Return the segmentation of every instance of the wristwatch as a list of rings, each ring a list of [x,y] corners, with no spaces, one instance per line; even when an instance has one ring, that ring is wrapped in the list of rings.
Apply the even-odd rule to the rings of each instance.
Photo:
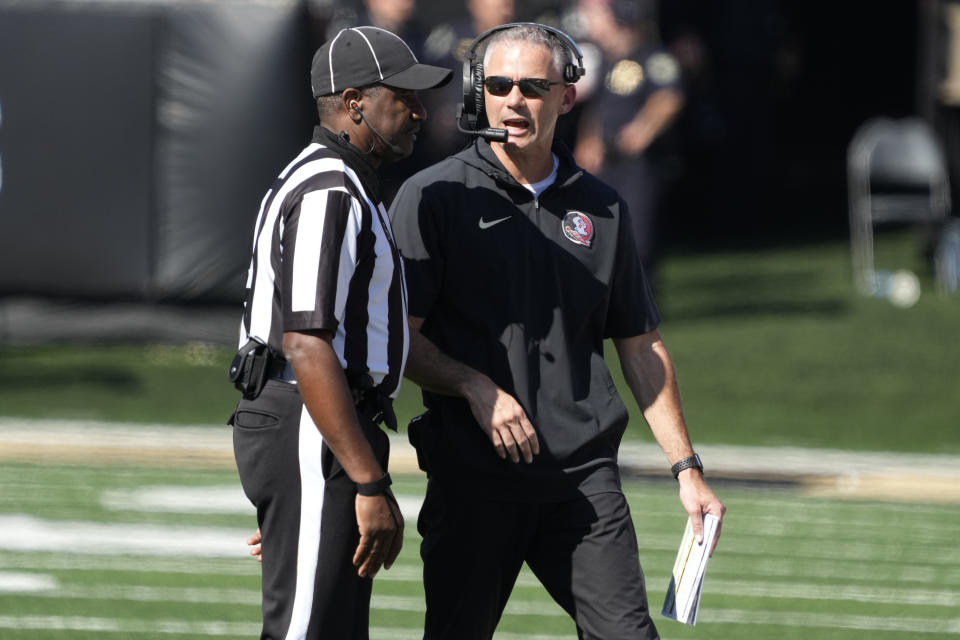
[[[389,473],[384,473],[382,477],[377,480],[366,483],[358,483],[356,486],[358,494],[363,496],[370,497],[384,494],[392,483]]]
[[[677,479],[681,471],[690,468],[698,468],[702,475],[703,471],[703,466],[700,458],[698,454],[694,453],[694,455],[683,459],[674,464],[671,468],[674,478]]]

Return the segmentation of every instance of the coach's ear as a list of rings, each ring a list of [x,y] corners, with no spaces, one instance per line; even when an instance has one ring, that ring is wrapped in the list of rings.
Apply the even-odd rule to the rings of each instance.
[[[574,84],[569,84],[564,87],[564,92],[559,112],[560,115],[568,113],[573,107],[576,101],[576,88]]]

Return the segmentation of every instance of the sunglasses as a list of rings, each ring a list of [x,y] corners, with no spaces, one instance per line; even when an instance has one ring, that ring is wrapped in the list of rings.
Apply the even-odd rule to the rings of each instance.
[[[491,76],[485,78],[483,82],[485,88],[492,96],[502,97],[507,95],[511,92],[514,85],[518,86],[522,95],[527,98],[541,98],[549,94],[550,88],[554,85],[561,85],[565,82],[552,82],[546,79],[538,78],[523,78],[516,80],[501,76]]]

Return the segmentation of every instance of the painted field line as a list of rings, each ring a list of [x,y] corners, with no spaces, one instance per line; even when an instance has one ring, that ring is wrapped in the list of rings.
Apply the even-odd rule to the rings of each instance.
[[[37,551],[70,551],[81,554],[106,555],[183,555],[193,557],[246,557],[248,552],[245,540],[253,531],[253,527],[244,529],[222,527],[158,525],[49,520],[21,514],[0,515],[0,529],[6,533],[0,539],[0,548],[22,552]],[[930,558],[923,549],[912,550],[912,555],[905,557],[903,546],[886,543],[853,542],[825,545],[817,541],[801,541],[789,546],[791,557],[798,558],[870,561],[879,557],[897,557],[901,563],[922,563]],[[787,546],[786,541],[764,542],[752,537],[748,539],[723,538],[719,552],[726,556],[734,554],[747,555],[754,559],[764,556],[780,557]],[[651,541],[642,537],[638,542],[641,551],[673,552],[675,543],[666,539]],[[938,565],[960,565],[960,548],[945,548],[937,556]],[[411,526],[405,533],[405,538],[418,539],[415,531]]]
[[[867,586],[850,584],[842,585],[828,585],[811,583],[734,580],[715,580],[707,576],[704,586],[705,594],[714,593],[721,593],[726,596],[780,599],[785,600],[796,599],[894,604],[899,605],[924,605],[929,606],[960,607],[960,593],[950,590],[923,589]]]
[[[698,622],[706,625],[720,623],[778,626],[779,627],[847,629],[865,631],[888,631],[901,632],[912,638],[913,634],[926,633],[955,634],[960,632],[960,618],[943,618],[939,619],[908,617],[888,617],[842,614],[750,610],[734,609],[705,609],[701,610]]]
[[[173,555],[197,557],[244,557],[248,554],[245,542],[252,530],[220,527],[146,525],[139,524],[46,520],[26,515],[0,515],[0,531],[5,532],[0,538],[0,549],[19,551],[71,551],[78,554],[135,555]]]
[[[854,575],[859,582],[910,583],[929,584],[934,582],[943,584],[960,586],[960,569],[956,568],[949,569],[937,566],[934,560],[922,565],[909,563],[889,562],[868,564],[858,561],[805,559],[801,562],[797,560],[767,557],[756,559],[748,563],[739,563],[729,569],[716,561],[709,574],[714,577],[723,576],[733,579],[751,576],[799,579],[849,579]]]
[[[102,494],[101,503],[106,509],[130,511],[184,513],[208,513],[252,515],[256,512],[243,493],[238,485],[217,485],[200,487],[168,486],[161,485],[128,489],[109,489]],[[422,496],[402,495],[396,496],[406,521],[414,522],[422,504]],[[787,535],[790,528],[785,521],[768,521],[751,533],[758,536]],[[847,543],[861,545],[860,540],[856,538],[855,527],[824,520],[823,525],[831,524],[838,532],[853,530]],[[931,529],[929,537],[917,540],[917,544],[939,540],[943,529],[935,530]],[[670,546],[647,544],[644,548],[659,550],[673,550]],[[814,539],[828,539],[823,528],[815,527],[819,534]],[[851,556],[845,549],[841,554],[844,558]],[[816,544],[809,536],[805,536],[809,543]],[[836,542],[835,536],[829,535],[830,541]],[[737,549],[730,549],[725,543],[724,550],[733,551]],[[816,523],[801,521],[808,526]],[[756,549],[751,544],[751,551]],[[412,527],[409,532],[414,533]]]
[[[0,593],[23,594],[32,594],[36,592],[44,592],[53,590],[58,588],[58,583],[54,577],[47,575],[31,573],[24,573],[0,571]]]
[[[100,504],[110,510],[181,513],[208,513],[252,515],[256,512],[238,485],[217,485],[194,487],[161,485],[127,489],[109,489],[102,494]],[[860,544],[866,529],[887,530],[890,526],[877,513],[875,506],[861,517],[852,518],[850,509],[835,508],[833,515],[811,517],[811,513],[791,514],[756,518],[756,526],[750,531],[753,535],[765,537],[776,536],[789,536],[794,524],[802,525],[803,529],[812,533],[802,536],[808,540],[826,539]],[[911,538],[916,544],[935,543],[942,539],[943,524],[911,522]],[[415,521],[423,501],[422,495],[396,495],[405,519]],[[918,510],[905,504],[902,511],[909,512]],[[837,521],[836,512],[843,513],[842,521]],[[942,511],[932,515],[942,515]],[[885,505],[884,513],[889,512]]]
[[[822,613],[818,614],[736,609],[706,609],[701,613],[700,624],[735,624],[799,628],[820,628],[900,632],[912,635],[926,633],[953,634],[960,633],[960,618],[934,619],[907,617],[886,617]],[[0,628],[30,630],[67,631],[92,631],[106,633],[187,634],[195,636],[255,636],[259,631],[259,624],[217,621],[153,620],[119,619],[97,617],[24,615],[26,616],[0,616]],[[371,637],[380,640],[404,640],[408,638],[419,638],[422,634],[419,629],[377,627],[371,630]],[[563,638],[568,636],[514,633],[497,633],[498,640],[526,640]]]
[[[0,629],[51,631],[82,631],[104,633],[135,634],[145,634],[149,636],[159,634],[174,634],[195,636],[234,636],[248,638],[258,636],[261,630],[260,623],[213,621],[158,620],[118,619],[95,617],[67,616],[25,616],[0,616]],[[370,632],[371,640],[420,640],[423,631],[419,628],[371,627]]]
[[[84,631],[104,633],[141,634],[179,634],[197,636],[237,636],[254,637],[260,633],[260,624],[219,621],[147,620],[73,616],[45,616],[31,615],[11,616],[0,616],[0,629],[63,631]]]
[[[948,570],[933,564],[923,566],[891,563],[865,565],[857,561],[840,562],[825,560],[816,560],[800,563],[790,560],[768,558],[737,565],[736,570],[724,570],[723,565],[715,564],[707,577],[711,587],[721,580],[734,582],[753,576],[761,579],[775,577],[798,582],[813,579],[857,579],[850,585],[870,587],[869,582],[898,583],[925,585],[935,582],[946,585],[960,586],[960,570]],[[145,572],[195,575],[200,574],[215,574],[227,576],[260,576],[260,565],[248,557],[225,559],[162,557],[71,555],[61,551],[53,554],[37,553],[3,554],[0,558],[0,569],[44,571],[105,571],[139,573]],[[421,583],[422,579],[422,567],[418,560],[396,562],[391,569],[382,571],[377,575],[377,581]],[[540,584],[528,570],[523,570],[518,578],[517,587],[536,587]],[[648,584],[657,585],[657,577],[648,573]],[[913,591],[912,587],[905,587],[904,591]]]
[[[100,503],[105,509],[117,511],[133,511],[157,513],[181,513],[185,514],[200,513],[255,515],[256,511],[244,494],[242,488],[237,485],[217,485],[193,487],[170,485],[162,485],[143,487],[132,489],[107,489],[101,496]],[[423,496],[396,494],[395,496],[405,519],[415,521],[423,501]]]
[[[934,560],[939,565],[960,565],[960,548],[942,545],[937,551],[935,560],[928,549],[901,544],[858,541],[836,542],[828,540],[811,540],[807,538],[777,538],[772,541],[762,540],[751,535],[740,537],[725,536],[721,539],[716,553],[728,556],[733,554],[747,555],[753,558],[760,556],[782,556],[787,552],[791,558],[797,559],[806,558],[817,559],[874,561],[879,558],[896,558],[898,562],[909,563],[915,562],[923,564]],[[662,545],[645,544],[640,540],[640,550],[662,550]]]
[[[21,594],[40,597],[128,601],[260,605],[259,588],[165,587],[120,584],[84,584],[70,583],[60,584],[51,576],[40,574],[8,573],[0,572],[0,593]],[[707,579],[705,586],[707,598],[712,593],[721,593],[726,596],[787,600],[798,599],[835,602],[839,601],[955,608],[960,607],[960,593],[950,590],[879,587],[849,584],[843,585],[825,585],[812,583]],[[422,611],[424,606],[422,596],[391,596],[374,593],[373,608],[409,611]],[[564,615],[558,607],[552,612],[543,612],[544,605],[553,606],[552,601],[513,598],[509,602],[506,612],[518,615]],[[653,584],[667,584],[667,576],[653,576],[647,581]],[[528,576],[529,586],[539,586],[534,576]],[[420,582],[418,577],[408,582]]]
[[[100,601],[152,602],[192,604],[230,604],[255,607],[260,607],[260,589],[250,589],[195,587],[163,587],[115,584],[105,585],[85,585],[73,584],[57,586],[53,580],[53,588],[46,591],[32,591],[23,595],[56,599],[90,599]],[[422,596],[399,596],[374,594],[371,603],[371,609],[413,612],[424,612],[425,604]],[[566,616],[564,612],[550,600],[527,600],[515,599],[508,602],[505,615],[521,615]],[[0,593],[4,589],[0,582]]]
[[[220,559],[192,558],[186,559],[173,557],[165,558],[160,557],[71,555],[63,553],[31,553],[3,554],[0,558],[0,569],[27,569],[43,571],[78,571],[187,574],[187,575],[212,574],[235,576],[260,576],[260,565],[248,558]]]

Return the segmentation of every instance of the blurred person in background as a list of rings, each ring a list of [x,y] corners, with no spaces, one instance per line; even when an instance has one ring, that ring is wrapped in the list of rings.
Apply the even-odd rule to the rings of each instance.
[[[494,27],[514,21],[515,12],[514,0],[466,0],[465,5],[468,17],[440,24],[431,31],[426,41],[425,60],[431,64],[452,69],[455,78],[460,78],[462,71],[464,54],[475,37]],[[418,147],[432,165],[465,147],[470,141],[470,136],[457,129],[457,105],[462,99],[461,82],[451,82],[443,89],[425,96],[425,103],[432,117],[426,126],[429,134]]]
[[[369,25],[376,26],[396,34],[405,41],[418,59],[428,62],[425,50],[427,30],[415,15],[417,7],[416,0],[364,0],[364,10],[351,25]],[[386,166],[381,170],[384,188],[383,201],[388,207],[403,180],[426,166],[432,161],[424,143],[426,139],[433,137],[433,132],[427,133],[436,111],[429,95],[425,93],[421,98],[427,111],[431,116],[430,120],[423,123],[423,134],[411,154],[407,157]],[[446,87],[438,92],[428,92],[435,93],[445,91]]]
[[[657,35],[655,5],[653,0],[579,0],[579,7],[587,35],[603,52],[602,79],[582,118],[574,151],[578,163],[617,189],[629,206],[637,248],[649,280],[655,285],[658,221],[663,193],[675,169],[676,160],[669,136],[671,126],[682,110],[685,102],[679,64],[673,55],[660,46]]]

